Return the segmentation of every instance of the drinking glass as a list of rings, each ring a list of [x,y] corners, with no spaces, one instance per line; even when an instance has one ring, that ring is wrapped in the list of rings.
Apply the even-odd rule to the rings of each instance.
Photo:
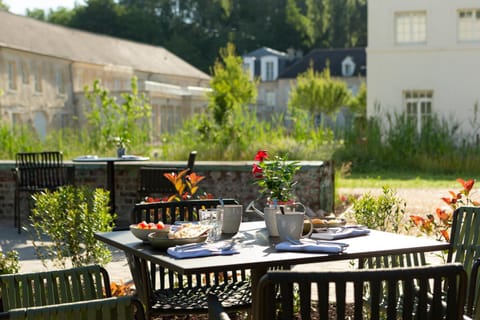
[[[223,208],[209,208],[207,209],[203,209],[199,210],[199,221],[201,224],[208,225],[210,228],[207,239],[208,242],[212,242],[217,241],[221,239],[223,219]]]

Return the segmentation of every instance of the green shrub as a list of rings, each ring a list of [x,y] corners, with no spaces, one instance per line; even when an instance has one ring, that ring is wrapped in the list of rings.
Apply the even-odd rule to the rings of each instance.
[[[9,274],[18,273],[20,269],[19,259],[18,256],[18,252],[14,250],[6,252],[6,254],[0,251],[0,274]]]
[[[102,189],[94,189],[86,187],[67,186],[53,192],[49,191],[34,194],[35,205],[30,218],[33,235],[33,244],[37,254],[45,265],[47,259],[52,260],[56,266],[65,267],[70,259],[73,266],[80,266],[90,264],[97,264],[104,265],[111,260],[111,254],[106,245],[94,239],[94,232],[111,231],[113,227],[113,218],[109,211],[109,193]]]
[[[406,203],[403,199],[398,198],[394,190],[384,185],[382,195],[375,197],[369,192],[353,202],[353,214],[357,223],[364,225],[371,229],[375,229],[385,231],[398,232],[405,213]]]

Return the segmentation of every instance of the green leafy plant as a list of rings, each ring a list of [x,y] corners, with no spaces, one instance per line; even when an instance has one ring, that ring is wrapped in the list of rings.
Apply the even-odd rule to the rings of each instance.
[[[257,161],[253,164],[252,171],[254,178],[253,182],[259,186],[261,194],[267,196],[270,201],[286,202],[294,200],[293,188],[298,181],[294,181],[294,176],[301,168],[298,161],[288,161],[286,156],[274,156],[273,161],[266,161],[269,157],[268,153],[264,150],[259,150],[253,160]]]
[[[106,245],[94,239],[94,232],[112,231],[114,218],[109,212],[109,193],[102,189],[94,189],[83,186],[67,186],[52,192],[48,191],[34,194],[35,206],[30,217],[33,236],[33,243],[36,253],[45,265],[47,259],[51,259],[56,266],[65,267],[70,259],[73,266],[80,266],[94,263],[104,265],[111,260],[111,254]],[[52,243],[44,242],[45,238]]]
[[[402,220],[404,216],[406,206],[406,202],[402,199],[396,196],[396,192],[387,186],[382,187],[383,194],[379,196],[374,196],[369,192],[364,195],[360,198],[354,200],[352,209],[354,217],[357,223],[364,225],[371,229],[376,229],[386,231],[398,232]]]
[[[463,187],[457,192],[449,191],[451,197],[442,197],[441,199],[449,206],[450,210],[439,208],[436,209],[436,215],[428,214],[426,216],[414,215],[410,215],[410,221],[412,225],[418,228],[421,233],[431,236],[435,236],[437,240],[442,240],[442,238],[446,241],[450,241],[450,231],[452,223],[454,210],[462,206],[480,206],[480,202],[472,199],[471,194],[475,181],[472,179],[466,181],[458,177],[457,180]]]
[[[9,274],[18,273],[20,269],[19,259],[18,256],[18,252],[14,250],[10,250],[12,251],[7,251],[6,253],[0,252],[0,274]]]

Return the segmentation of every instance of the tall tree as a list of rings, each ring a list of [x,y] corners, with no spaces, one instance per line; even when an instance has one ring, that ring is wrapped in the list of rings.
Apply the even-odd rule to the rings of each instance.
[[[332,79],[330,75],[330,71],[328,67],[320,73],[314,70],[313,66],[310,66],[308,70],[297,77],[297,83],[291,92],[289,102],[290,108],[297,108],[306,110],[312,114],[318,114],[323,113],[328,116],[335,117],[336,113],[340,108],[349,104],[351,97],[351,93],[344,81]]]

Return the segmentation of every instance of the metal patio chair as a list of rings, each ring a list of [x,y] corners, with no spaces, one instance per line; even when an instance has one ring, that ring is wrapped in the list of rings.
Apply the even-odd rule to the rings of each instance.
[[[21,233],[21,224],[20,197],[22,192],[28,193],[29,195],[46,190],[54,190],[60,187],[74,183],[74,167],[63,164],[63,153],[56,151],[47,151],[49,152],[16,153],[16,165],[13,172],[15,183],[14,208],[14,226],[18,228],[18,233]]]
[[[462,319],[463,311],[466,295],[466,272],[460,264],[446,264],[442,265],[404,268],[351,270],[347,271],[319,272],[272,271],[262,277],[256,290],[255,295],[257,309],[253,311],[255,320],[293,319],[296,313],[304,320],[311,319],[312,315],[321,320],[330,319],[334,311],[337,319],[346,319],[347,315],[355,319],[383,319],[392,320],[403,319],[436,320],[440,319],[451,320]],[[226,312],[215,302],[216,297],[210,297],[210,320],[228,319]],[[383,309],[378,305],[384,294],[383,286],[387,288],[387,308]],[[373,303],[365,305],[363,296],[367,288]],[[315,289],[319,298],[315,309],[312,303],[312,293]],[[403,300],[398,300],[397,289],[400,285],[403,289]],[[434,291],[429,291],[431,285]],[[351,313],[347,314],[347,307]],[[279,287],[280,291],[275,290]]]
[[[149,277],[150,286],[149,290],[153,290],[153,297],[149,307],[152,315],[191,314],[208,313],[207,297],[210,292],[219,296],[224,307],[231,311],[248,310],[251,306],[251,285],[248,270],[244,269],[225,270],[217,273],[200,273],[193,275],[185,276],[167,268],[151,263],[147,275],[138,275],[138,277]],[[220,204],[220,199],[209,199],[207,200],[196,200],[135,204],[132,214],[132,223],[137,223],[143,221],[156,223],[161,221],[167,224],[172,224],[176,221],[198,221],[198,211],[203,207],[208,208],[215,207]],[[224,199],[224,204],[239,204],[235,199]]]
[[[98,299],[111,296],[110,282],[108,272],[103,268],[97,265],[91,265],[80,267],[67,269],[42,272],[22,273],[0,275],[0,311],[7,311],[17,308],[23,308],[49,305],[79,301]]]
[[[123,296],[121,297],[112,297],[99,299],[42,306],[13,309],[7,312],[0,313],[0,319],[23,320],[53,320],[57,319],[100,320],[120,320],[125,319],[146,320],[144,309],[142,304],[136,297],[130,296]]]

